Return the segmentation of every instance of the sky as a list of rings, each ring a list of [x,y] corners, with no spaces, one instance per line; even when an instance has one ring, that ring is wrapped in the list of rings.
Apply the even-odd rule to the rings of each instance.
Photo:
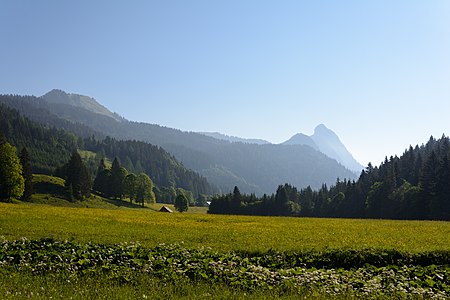
[[[278,144],[297,133],[312,134],[316,125],[323,123],[335,132],[357,160],[365,166],[369,162],[378,165],[386,156],[401,155],[408,146],[425,143],[431,136],[450,135],[450,0],[403,0],[351,1],[317,0],[301,1],[231,0],[227,1],[193,0],[130,1],[0,0],[0,94],[42,95],[54,88],[93,97],[106,107],[130,120],[153,123],[188,131],[214,131],[247,138],[260,138]]]

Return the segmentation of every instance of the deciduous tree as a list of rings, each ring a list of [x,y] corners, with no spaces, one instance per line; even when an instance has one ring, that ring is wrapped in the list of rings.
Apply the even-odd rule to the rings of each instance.
[[[19,198],[23,195],[24,191],[24,179],[22,175],[22,166],[16,152],[16,148],[8,143],[4,141],[0,143],[0,200],[5,201],[11,201],[12,198]]]
[[[174,205],[177,211],[182,212],[183,212],[187,211],[189,206],[188,205],[188,201],[184,194],[179,194],[176,198],[175,200],[175,204]]]
[[[144,202],[155,203],[156,200],[155,195],[153,191],[153,182],[150,178],[149,176],[144,173],[140,173],[137,177],[136,188],[136,201],[141,203],[143,207],[144,206]]]

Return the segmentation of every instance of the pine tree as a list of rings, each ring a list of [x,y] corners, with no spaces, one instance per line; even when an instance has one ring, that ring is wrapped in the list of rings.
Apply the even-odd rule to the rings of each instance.
[[[430,219],[449,220],[450,218],[450,162],[448,156],[446,152],[440,152],[443,156],[436,171],[437,178],[436,181],[436,196],[431,199],[430,206]]]
[[[112,164],[110,180],[109,185],[110,195],[114,198],[118,199],[122,199],[122,198],[124,194],[124,190],[125,178],[127,174],[127,170],[122,167],[121,166],[119,161],[116,156]]]
[[[277,189],[275,197],[275,207],[273,208],[276,215],[284,215],[288,214],[286,207],[289,200],[288,194],[286,189],[284,185],[280,185]]]
[[[99,164],[93,186],[93,190],[97,191],[105,196],[111,196],[108,193],[109,178],[111,173],[109,169],[107,169],[105,164],[104,159],[101,159]]]
[[[66,172],[66,187],[68,188],[72,186],[73,195],[75,199],[81,200],[85,197],[89,197],[91,192],[91,181],[89,173],[86,166],[83,162],[80,155],[75,150],[65,168]]]
[[[242,198],[239,188],[236,186],[235,186],[233,191],[233,195],[231,201],[231,207],[234,212],[238,212],[240,208],[241,204]]]
[[[19,156],[22,167],[22,175],[24,179],[24,193],[21,198],[21,200],[26,201],[30,201],[31,197],[33,193],[33,179],[32,168],[29,153],[25,147],[21,149],[21,151]]]
[[[437,193],[437,177],[438,159],[436,153],[432,150],[424,165],[422,171],[419,184],[422,190],[422,198],[420,203],[419,208],[422,212],[423,218],[430,218],[430,208],[431,203],[436,201]],[[431,140],[427,145],[427,147],[431,142]]]

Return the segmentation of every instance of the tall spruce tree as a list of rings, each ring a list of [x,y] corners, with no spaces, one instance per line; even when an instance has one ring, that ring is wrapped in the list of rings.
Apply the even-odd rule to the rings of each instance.
[[[239,188],[236,186],[235,186],[233,191],[233,195],[231,199],[231,209],[236,212],[240,209],[242,197]]]
[[[24,147],[21,151],[19,156],[22,167],[22,175],[24,179],[24,192],[21,198],[21,200],[26,201],[30,201],[31,197],[33,193],[33,178],[31,162],[30,157],[28,150]]]
[[[437,156],[434,150],[430,150],[431,152],[422,169],[422,171],[419,184],[422,189],[422,193],[421,202],[418,208],[422,211],[422,215],[427,219],[431,217],[430,215],[431,203],[435,203],[437,200],[437,171],[439,163]],[[430,144],[430,142],[426,145]]]
[[[431,199],[430,206],[430,219],[446,220],[450,220],[450,163],[449,158],[446,152],[441,152],[442,158],[436,171],[437,175],[436,184],[436,196]]]
[[[122,198],[124,194],[125,186],[124,186],[127,173],[125,169],[121,166],[119,161],[117,157],[116,157],[112,163],[110,180],[109,187],[108,189],[111,191],[110,195],[114,198],[118,199],[122,199]]]
[[[68,189],[72,186],[72,192],[75,199],[81,200],[85,197],[89,197],[91,192],[91,179],[88,170],[86,166],[83,162],[78,152],[74,151],[71,156],[70,160],[65,167],[66,175],[66,180],[65,184]]]
[[[96,192],[100,193],[104,196],[110,196],[108,193],[108,185],[109,185],[111,170],[107,169],[105,164],[104,159],[101,159],[98,166],[96,176],[94,181],[93,188]]]

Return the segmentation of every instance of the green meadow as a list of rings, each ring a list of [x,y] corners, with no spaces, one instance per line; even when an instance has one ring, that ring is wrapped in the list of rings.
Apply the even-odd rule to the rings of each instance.
[[[76,241],[112,244],[123,242],[138,242],[148,248],[163,243],[169,244],[182,242],[188,247],[210,247],[221,251],[242,250],[253,252],[262,252],[270,250],[291,251],[310,249],[319,250],[329,248],[382,248],[416,252],[439,250],[450,250],[450,222],[379,220],[302,218],[244,216],[210,215],[202,213],[197,209],[196,213],[164,213],[156,211],[160,206],[144,209],[123,208],[119,209],[107,209],[79,207],[63,207],[33,204],[10,204],[0,203],[0,236],[10,241],[24,237],[31,239],[49,237],[61,240],[67,239]]]
[[[162,204],[148,204],[143,208],[127,201],[107,199],[94,195],[82,202],[70,202],[64,199],[64,187],[62,179],[44,175],[34,175],[35,191],[31,202],[0,203],[0,298],[11,299],[208,299],[268,299],[431,298],[447,298],[450,294],[450,222],[272,217],[217,215],[209,215],[205,207],[190,207],[187,213],[159,213]]]

